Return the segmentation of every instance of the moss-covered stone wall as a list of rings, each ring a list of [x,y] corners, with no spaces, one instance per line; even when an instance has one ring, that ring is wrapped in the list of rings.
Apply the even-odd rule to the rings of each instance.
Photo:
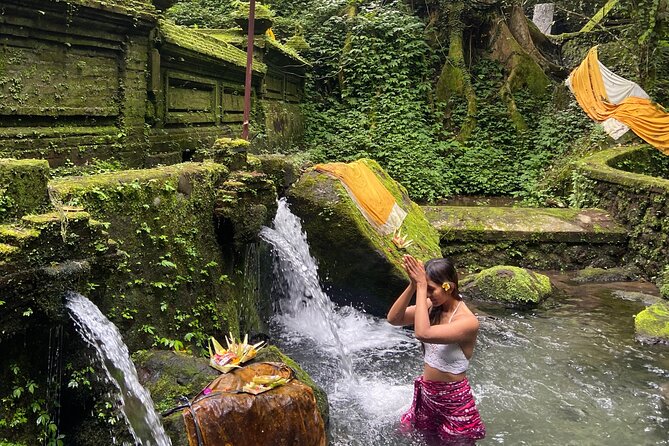
[[[7,439],[26,444],[42,443],[50,431],[53,401],[48,392],[59,391],[62,417],[58,423],[70,445],[108,445],[112,437],[130,441],[111,394],[107,394],[102,371],[68,317],[63,305],[66,291],[78,292],[92,300],[119,329],[130,351],[148,348],[192,351],[196,356],[205,354],[209,335],[222,341],[225,334],[256,334],[265,331],[263,311],[271,312],[268,301],[261,302],[263,289],[258,268],[268,254],[262,251],[240,217],[250,208],[254,227],[269,223],[276,198],[274,185],[260,173],[229,173],[226,166],[209,161],[77,177],[63,177],[49,182],[52,207],[49,213],[25,216],[0,225],[0,402],[0,443]],[[60,370],[49,358],[60,354]],[[43,425],[36,424],[36,418],[44,416]],[[60,382],[53,381],[55,372],[61,375]],[[264,204],[253,201],[260,194]]]
[[[92,298],[121,330],[131,350],[157,345],[170,348],[178,347],[205,348],[208,335],[257,331],[260,327],[260,320],[252,305],[241,305],[249,296],[245,295],[239,271],[244,260],[239,254],[235,257],[232,246],[220,246],[214,216],[216,189],[227,177],[227,167],[214,163],[185,163],[167,167],[111,173],[88,177],[73,177],[54,180],[51,184],[65,203],[84,207],[95,219],[107,222],[109,235],[124,253],[110,279],[100,283],[91,283],[83,292]]]
[[[130,167],[147,167],[191,160],[197,150],[209,147],[217,137],[241,135],[246,52],[230,44],[199,32],[162,21],[149,1],[114,1],[74,0],[26,1],[2,0],[3,18],[0,31],[4,38],[0,53],[0,117],[4,121],[0,134],[0,157],[47,159],[52,167],[69,163],[82,164],[95,159],[117,158]],[[295,108],[282,108],[278,103],[295,101],[301,98],[301,82],[287,83],[281,98],[265,97],[265,64],[258,59],[253,65],[254,115],[260,117],[252,121],[252,133],[267,135],[268,145],[292,145],[301,135],[302,119]],[[266,102],[269,113],[264,114],[255,98]],[[273,68],[286,77],[281,66]],[[266,115],[273,127],[266,126]]]
[[[658,170],[663,168],[659,165],[655,165],[658,176],[650,176],[634,172],[650,158],[657,155],[648,152],[656,149],[645,146],[631,146],[611,149],[598,153],[579,162],[574,175],[574,201],[581,206],[595,206],[607,211],[619,222],[629,229],[629,247],[632,252],[634,261],[648,277],[656,277],[669,261],[669,182],[665,165],[662,176]],[[625,167],[629,171],[621,170],[615,167]]]

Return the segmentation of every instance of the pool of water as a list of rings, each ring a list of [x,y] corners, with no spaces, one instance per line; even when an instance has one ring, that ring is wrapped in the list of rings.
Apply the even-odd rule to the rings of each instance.
[[[614,294],[616,290],[657,293],[653,286],[643,283],[614,283],[603,285],[570,285],[567,276],[554,275],[553,279],[565,293],[539,309],[523,312],[479,307],[481,330],[469,377],[488,435],[479,445],[669,445],[669,414],[663,402],[659,388],[669,382],[669,356],[667,347],[641,345],[634,340],[633,316],[644,308],[642,303],[622,299]],[[399,432],[398,419],[411,403],[413,380],[422,368],[420,349],[409,329],[392,327],[382,319],[347,306],[333,306],[329,321],[340,337],[338,345],[321,325],[314,323],[314,316],[303,317],[298,313],[275,314],[272,324],[273,335],[283,350],[298,361],[329,394],[333,445],[425,445],[427,440],[415,434]],[[340,365],[342,353],[351,360],[353,373],[349,375]]]

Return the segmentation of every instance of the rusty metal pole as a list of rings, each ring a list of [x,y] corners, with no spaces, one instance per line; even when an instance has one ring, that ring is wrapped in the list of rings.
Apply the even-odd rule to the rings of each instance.
[[[247,46],[247,55],[245,81],[244,109],[243,120],[242,139],[247,140],[249,139],[249,125],[251,101],[252,75],[253,52],[254,46],[254,30],[255,8],[255,0],[250,0],[249,4],[249,8]]]

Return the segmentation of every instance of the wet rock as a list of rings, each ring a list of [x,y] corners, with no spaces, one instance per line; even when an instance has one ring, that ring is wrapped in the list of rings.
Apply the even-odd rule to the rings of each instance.
[[[133,357],[140,381],[150,392],[157,412],[164,413],[184,403],[178,400],[183,396],[189,401],[221,373],[210,367],[208,359],[191,356],[191,355],[162,350],[137,351]],[[178,411],[162,418],[162,423],[174,446],[189,446],[188,439],[181,413]]]
[[[612,294],[617,297],[625,300],[643,303],[644,305],[648,306],[656,303],[662,299],[660,297],[645,293],[633,291],[615,290]]]
[[[546,276],[527,269],[511,266],[497,266],[482,271],[477,274],[468,277],[461,281],[460,291],[468,297],[477,300],[502,303],[512,307],[518,307],[535,306],[551,294],[552,290],[550,279]]]
[[[631,281],[638,280],[640,276],[639,271],[633,267],[622,267],[618,268],[611,268],[607,269],[601,268],[586,268],[579,271],[572,281],[579,284],[586,283],[593,283],[616,282]]]
[[[637,339],[641,342],[646,343],[661,343],[665,344],[669,343],[669,303],[665,301],[660,301],[646,308],[635,316],[635,331]]]
[[[140,382],[150,391],[155,406],[158,411],[167,415],[161,421],[174,446],[189,446],[188,433],[183,409],[173,410],[188,401],[194,401],[203,389],[222,376],[227,376],[223,382],[225,386],[232,386],[231,382],[241,388],[251,372],[235,372],[225,375],[210,367],[208,359],[185,354],[162,350],[137,351],[133,356]],[[243,369],[256,370],[257,364],[268,362],[285,364],[293,371],[295,379],[290,392],[280,392],[282,404],[292,407],[291,396],[299,392],[299,402],[294,403],[300,407],[304,416],[304,407],[314,407],[320,421],[326,433],[329,419],[327,395],[292,359],[284,355],[277,347],[270,345],[260,350],[253,363]],[[238,412],[234,418],[249,430],[257,429],[262,420],[254,419],[261,410],[259,402],[251,403],[250,399],[244,403],[249,405],[248,419]],[[270,431],[279,436],[276,443],[269,442],[256,444],[282,444],[280,438],[290,438],[289,444],[321,444],[297,441],[293,443],[295,427],[275,427]],[[239,438],[229,442],[235,446],[254,443],[239,443]],[[227,431],[239,435],[238,427],[229,427]],[[278,417],[265,411],[266,416],[271,420]],[[236,398],[234,402],[241,404],[242,398]],[[314,429],[318,427],[317,423],[309,426]],[[227,444],[214,442],[204,444]]]
[[[398,205],[408,213],[401,227],[402,235],[415,242],[406,249],[399,249],[392,243],[392,235],[381,235],[365,219],[339,180],[313,170],[305,172],[289,190],[288,195],[291,210],[302,219],[303,226],[308,235],[312,255],[318,260],[320,276],[324,278],[325,284],[337,294],[366,303],[371,311],[385,312],[392,301],[406,285],[408,280],[401,265],[402,256],[407,253],[423,260],[441,257],[438,234],[425,217],[423,210],[409,199],[406,189],[392,179],[374,160],[364,160],[365,164],[372,170],[395,198]]]
[[[294,378],[286,384],[256,395],[242,392],[242,388],[256,376],[265,375],[277,375],[288,377],[293,375],[290,368],[281,363],[258,362],[222,375],[209,385],[209,392],[200,396],[193,402],[192,407],[183,411],[183,416],[189,436],[196,443],[199,436],[205,444],[220,445],[233,444],[237,446],[273,446],[277,445],[306,446],[325,446],[327,442],[324,422],[320,415],[313,392],[309,386]]]
[[[259,167],[262,172],[269,176],[274,183],[279,196],[284,196],[288,188],[300,178],[300,162],[294,158],[280,154],[262,154],[252,157],[258,159]]]

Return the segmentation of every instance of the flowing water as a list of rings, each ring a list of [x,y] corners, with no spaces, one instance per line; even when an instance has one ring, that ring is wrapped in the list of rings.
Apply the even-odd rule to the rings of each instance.
[[[634,341],[632,316],[644,308],[642,303],[623,300],[613,294],[614,289],[653,291],[647,284],[619,284],[570,286],[563,276],[555,276],[565,294],[541,309],[524,312],[488,309],[486,315],[479,309],[481,329],[469,376],[489,436],[478,444],[535,445],[669,445],[669,415],[660,395],[660,388],[669,382],[669,355],[665,346],[642,346]],[[410,330],[391,326],[384,320],[347,306],[338,307],[331,302],[318,284],[316,269],[298,220],[290,212],[285,202],[281,201],[272,232],[264,229],[264,237],[273,244],[276,257],[275,279],[279,282],[280,302],[272,323],[273,334],[282,349],[299,362],[328,393],[333,444],[338,446],[425,445],[426,440],[415,434],[404,434],[399,431],[398,418],[409,406],[412,398],[413,380],[422,368],[420,349]],[[341,367],[343,356],[349,366]]]
[[[117,327],[102,314],[97,306],[85,297],[75,293],[68,293],[66,305],[78,331],[87,343],[94,348],[110,382],[118,388],[121,401],[121,410],[125,417],[130,431],[137,445],[148,446],[170,446],[171,442],[164,430],[155,411],[149,392],[139,383],[136,370],[130,358],[128,350],[122,339]]]

